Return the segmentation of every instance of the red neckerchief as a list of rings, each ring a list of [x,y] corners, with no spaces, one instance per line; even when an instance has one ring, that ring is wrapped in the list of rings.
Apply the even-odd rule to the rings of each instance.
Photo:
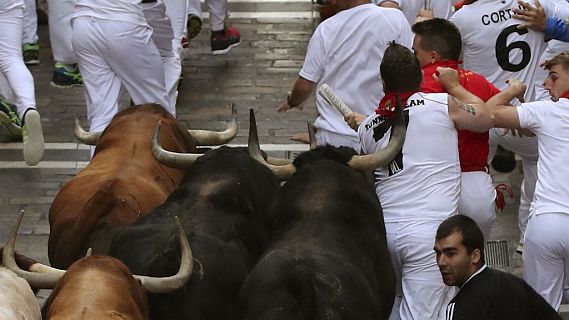
[[[396,96],[400,97],[402,108],[405,108],[408,98],[414,94],[419,91],[411,91],[409,92],[389,92],[385,94],[385,95],[379,103],[378,108],[375,110],[376,114],[389,117],[393,117],[395,114],[396,100]]]
[[[566,92],[562,94],[559,98],[564,98],[569,99],[569,91],[566,91]]]
[[[464,86],[463,70],[458,68],[462,61],[452,60],[441,60],[426,65],[422,67],[423,75],[423,81],[421,85],[421,92],[430,93],[442,93],[446,92],[442,87],[438,81],[433,78],[433,74],[437,73],[436,68],[440,66],[443,67],[449,67],[459,71],[459,80],[460,84]]]

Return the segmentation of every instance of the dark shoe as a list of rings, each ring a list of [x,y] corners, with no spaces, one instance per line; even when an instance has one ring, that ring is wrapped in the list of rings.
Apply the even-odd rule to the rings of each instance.
[[[211,42],[212,54],[217,55],[225,54],[231,50],[234,47],[239,45],[241,41],[240,31],[232,26],[221,31],[212,31],[211,38]]]
[[[22,138],[22,134],[21,123],[16,110],[15,106],[1,99],[0,100],[0,142],[6,142],[19,140]]]
[[[60,88],[69,88],[83,85],[81,75],[78,68],[77,64],[68,65],[60,63],[56,63],[54,69],[52,80],[50,84],[52,86]]]
[[[190,40],[194,38],[200,33],[202,26],[202,21],[198,16],[191,14],[188,16],[187,27],[187,32],[188,40]]]
[[[39,64],[39,45],[36,43],[27,43],[23,45],[22,50],[24,61],[26,65],[34,65]]]

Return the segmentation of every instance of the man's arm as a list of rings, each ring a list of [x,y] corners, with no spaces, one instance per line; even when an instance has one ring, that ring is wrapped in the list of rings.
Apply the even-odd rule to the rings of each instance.
[[[569,28],[564,19],[558,19],[549,17],[546,24],[545,31],[546,35],[552,39],[559,40],[565,42],[569,42]]]
[[[281,112],[286,111],[293,108],[303,109],[303,105],[302,105],[314,90],[316,85],[315,83],[309,80],[303,78],[299,76],[294,85],[291,93],[283,103],[277,108],[277,112]]]
[[[445,90],[449,93],[448,106],[449,116],[454,123],[456,128],[477,132],[485,132],[494,126],[493,120],[491,115],[483,101],[460,85],[457,71],[451,68],[437,67],[438,76],[435,74],[433,75],[440,83]]]
[[[494,117],[494,126],[501,128],[520,128],[519,116],[516,107],[510,105],[510,101],[513,99],[524,95],[527,86],[517,79],[510,79],[508,82],[509,86],[504,90],[487,101],[487,105],[489,109]]]
[[[554,39],[566,42],[569,42],[569,28],[565,22],[565,20],[557,16],[548,16],[543,6],[542,7],[538,0],[535,0],[535,7],[532,6],[520,0],[517,1],[524,9],[513,9],[514,15],[513,17],[520,20],[522,20],[526,23],[518,26],[518,28],[528,28],[536,31],[545,32],[548,39]],[[567,12],[557,12],[559,15]]]

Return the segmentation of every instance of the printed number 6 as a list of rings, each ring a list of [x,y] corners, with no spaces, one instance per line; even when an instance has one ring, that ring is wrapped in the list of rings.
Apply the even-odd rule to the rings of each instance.
[[[517,25],[512,25],[504,29],[499,35],[496,41],[495,50],[498,63],[503,70],[512,72],[516,72],[522,70],[529,64],[531,57],[531,50],[529,44],[523,41],[515,41],[507,45],[507,39],[510,34],[515,33],[522,35],[528,33],[528,29],[518,29]],[[512,64],[509,60],[509,54],[513,49],[518,49],[522,50],[522,60],[517,64]]]

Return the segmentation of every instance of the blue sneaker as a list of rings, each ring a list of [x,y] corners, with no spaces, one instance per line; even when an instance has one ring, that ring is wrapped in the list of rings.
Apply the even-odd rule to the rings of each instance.
[[[56,63],[54,69],[52,80],[50,83],[51,86],[61,88],[68,88],[75,87],[83,85],[82,78],[78,68],[77,64],[70,64]]]
[[[5,142],[17,140],[20,140],[22,136],[21,123],[15,106],[1,99],[0,100],[0,141]]]

